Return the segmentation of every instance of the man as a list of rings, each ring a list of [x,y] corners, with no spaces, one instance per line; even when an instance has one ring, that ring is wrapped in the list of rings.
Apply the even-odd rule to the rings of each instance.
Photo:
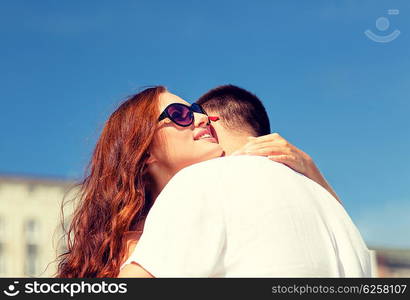
[[[253,94],[241,88],[231,85],[224,85],[214,88],[203,95],[195,102],[201,105],[210,116],[217,115],[221,122],[214,122],[213,125],[217,134],[220,139],[219,143],[228,155],[231,154],[248,142],[248,136],[254,137],[268,135],[270,132],[270,124],[268,116],[262,102]]]
[[[188,167],[181,171],[169,182],[155,202],[146,220],[142,236],[128,261],[133,263],[125,266],[120,276],[125,277],[315,277],[370,277],[370,258],[367,248],[355,226],[340,204],[320,185],[285,166],[263,157],[247,156],[232,156],[208,161]],[[223,110],[214,110],[210,98],[204,96],[199,101],[211,113],[217,113],[222,122],[215,124],[218,137],[228,151],[235,152],[236,147],[247,142],[246,135],[258,135],[266,129],[266,123],[259,128],[240,124],[241,120],[236,120],[236,125],[232,125]],[[232,134],[232,129],[238,129],[229,143],[227,137]],[[257,115],[245,119],[253,120]],[[230,107],[225,100],[225,108]],[[244,102],[239,100],[233,104]]]
[[[267,136],[270,132],[270,122],[264,106],[257,96],[242,88],[232,85],[223,85],[210,90],[199,98],[196,102],[202,106],[210,116],[217,116],[220,121],[212,123],[220,144],[227,155],[236,154],[245,154],[261,144],[266,145],[266,149],[270,146],[275,146],[279,151],[274,155],[270,155],[269,158],[275,161],[286,164],[296,171],[305,175],[321,185],[327,190],[340,202],[341,202],[336,193],[325,179],[309,155],[289,143],[277,133]],[[246,145],[245,152],[237,151]],[[268,153],[257,153],[263,155]]]

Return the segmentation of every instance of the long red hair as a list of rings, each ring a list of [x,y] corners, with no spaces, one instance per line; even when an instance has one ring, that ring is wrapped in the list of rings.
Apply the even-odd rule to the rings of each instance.
[[[148,150],[154,135],[159,113],[158,108],[158,99],[160,94],[167,91],[162,85],[146,89],[123,102],[107,121],[97,143],[87,170],[86,177],[80,184],[80,202],[74,213],[66,235],[67,241],[67,251],[58,257],[58,264],[57,277],[68,278],[107,277],[114,277],[118,275],[120,266],[127,252],[125,232],[133,231],[146,215],[153,202],[150,195],[150,187],[151,181],[146,169],[146,163],[148,156]]]

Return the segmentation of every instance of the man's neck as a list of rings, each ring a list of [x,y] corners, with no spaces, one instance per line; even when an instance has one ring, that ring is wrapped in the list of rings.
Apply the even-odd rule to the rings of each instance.
[[[225,151],[226,155],[230,155],[241,148],[248,142],[248,137],[250,136],[254,136],[251,134],[247,134],[243,133],[245,134],[234,134],[229,136],[226,140],[230,142],[225,143],[225,145],[222,145]]]

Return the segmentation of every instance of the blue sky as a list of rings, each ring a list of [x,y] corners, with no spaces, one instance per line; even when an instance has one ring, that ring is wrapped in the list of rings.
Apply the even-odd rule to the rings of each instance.
[[[410,126],[409,122],[410,100],[410,1],[342,1],[334,0],[312,1],[15,1],[0,2],[0,88],[1,92],[0,173],[80,179],[99,133],[106,119],[120,101],[146,85],[162,84],[188,101],[193,101],[210,88],[227,83],[238,85],[255,93],[264,101],[271,119],[271,129],[311,155],[344,202],[347,210],[369,244],[390,247],[410,247]],[[368,28],[381,37],[400,29],[398,38],[388,43],[377,43],[363,34]],[[377,29],[375,21],[383,16],[391,22],[389,28],[383,31]],[[389,16],[388,9],[399,9],[399,14]]]

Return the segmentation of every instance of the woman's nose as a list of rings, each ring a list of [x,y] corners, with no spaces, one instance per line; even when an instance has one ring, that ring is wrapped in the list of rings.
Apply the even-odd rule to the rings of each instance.
[[[203,127],[209,124],[210,122],[208,116],[204,114],[198,113],[194,113],[195,127]]]

